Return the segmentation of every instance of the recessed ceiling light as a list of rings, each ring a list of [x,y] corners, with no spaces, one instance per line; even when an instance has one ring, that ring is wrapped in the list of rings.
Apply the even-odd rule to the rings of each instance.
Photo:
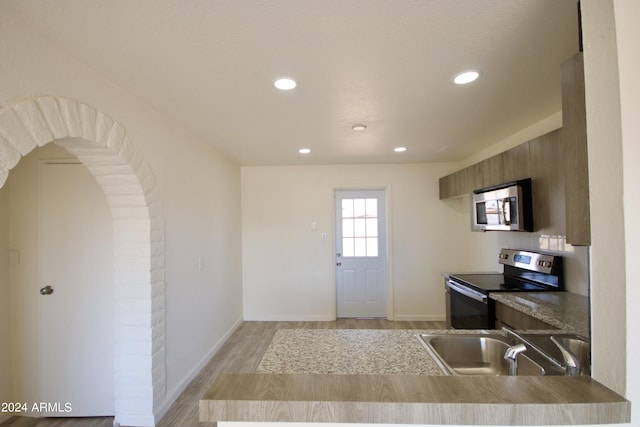
[[[289,90],[294,89],[297,85],[296,81],[290,78],[279,78],[281,79],[277,79],[274,83],[274,85],[277,89],[284,90]]]
[[[367,128],[367,126],[363,124],[354,124],[351,129],[357,132],[361,132],[366,130]]]
[[[402,146],[394,148],[394,151],[398,153],[407,151],[407,148]]]
[[[470,83],[478,79],[479,75],[479,72],[475,71],[467,71],[456,75],[454,78],[454,83],[461,85]]]
[[[297,151],[301,154],[308,154],[312,151],[308,148],[302,148]]]

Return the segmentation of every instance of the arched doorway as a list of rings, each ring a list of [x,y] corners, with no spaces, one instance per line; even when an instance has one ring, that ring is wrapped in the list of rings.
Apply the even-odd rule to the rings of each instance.
[[[0,110],[0,187],[4,185],[10,171],[24,156],[35,148],[55,141],[80,160],[94,176],[104,191],[113,216],[114,250],[114,278],[113,283],[115,299],[114,355],[115,416],[118,423],[135,426],[154,425],[158,409],[163,402],[166,392],[165,345],[164,226],[160,211],[160,199],[155,178],[150,168],[131,143],[123,126],[87,105],[70,99],[45,96],[23,101]]]

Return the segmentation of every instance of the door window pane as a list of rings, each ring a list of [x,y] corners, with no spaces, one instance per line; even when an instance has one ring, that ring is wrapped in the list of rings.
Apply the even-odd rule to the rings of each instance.
[[[354,239],[352,238],[343,238],[342,247],[343,252],[342,255],[344,257],[353,257],[355,256],[354,249]]]
[[[354,219],[354,236],[357,237],[367,237],[366,221],[365,219],[357,218],[358,219]]]
[[[353,219],[349,218],[347,219],[343,219],[342,222],[342,233],[343,237],[354,237],[354,228]]]
[[[366,242],[367,247],[366,248],[367,256],[372,256],[370,257],[378,256],[378,239],[376,238],[368,238],[367,237]]]
[[[354,256],[359,257],[363,257],[367,256],[367,255],[366,248],[367,250],[366,242],[367,238],[354,238]]]
[[[367,218],[366,221],[366,233],[367,237],[377,237],[378,235],[378,219],[376,218]]]
[[[360,217],[364,217],[366,213],[366,206],[365,199],[353,199],[353,216],[356,218]]]
[[[366,212],[368,217],[377,217],[377,199],[366,199]]]
[[[374,198],[370,199],[342,199],[342,232],[343,256],[348,257],[377,257],[379,252],[378,243],[378,212],[377,199]]]
[[[342,202],[342,217],[345,218],[353,218],[353,199],[343,199]]]

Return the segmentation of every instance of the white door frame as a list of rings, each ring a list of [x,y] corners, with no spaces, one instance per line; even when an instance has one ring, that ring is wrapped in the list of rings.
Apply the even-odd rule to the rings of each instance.
[[[336,259],[335,253],[336,243],[336,224],[335,220],[336,204],[336,198],[335,196],[337,191],[363,191],[378,190],[384,192],[385,200],[385,210],[386,220],[384,225],[386,234],[385,248],[386,252],[387,306],[387,320],[394,320],[394,298],[393,300],[394,290],[392,262],[393,257],[391,244],[392,236],[390,224],[392,224],[392,213],[390,207],[392,203],[392,191],[390,185],[331,185],[332,208],[331,213],[333,219],[331,220],[332,228],[331,238],[332,262],[332,267],[334,272],[333,291],[333,301],[337,303],[337,271],[335,263]],[[337,304],[334,304],[334,309],[333,318],[337,320]]]

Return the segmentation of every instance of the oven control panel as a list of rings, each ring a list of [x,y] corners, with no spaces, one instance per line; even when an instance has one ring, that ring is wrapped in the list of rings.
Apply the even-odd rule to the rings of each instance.
[[[508,265],[529,270],[549,274],[553,273],[555,264],[559,262],[560,257],[552,255],[520,250],[506,249],[502,249],[498,256],[500,264]]]

